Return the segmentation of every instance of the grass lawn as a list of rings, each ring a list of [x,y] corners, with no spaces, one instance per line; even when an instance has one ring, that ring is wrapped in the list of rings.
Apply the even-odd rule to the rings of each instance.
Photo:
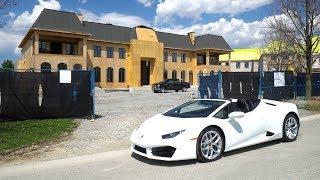
[[[309,101],[304,104],[299,105],[299,108],[307,110],[316,112],[320,112],[320,101],[318,100],[311,100]]]
[[[18,121],[4,122],[0,122],[0,155],[6,154],[8,152],[15,150],[35,144],[41,143],[47,141],[57,138],[63,134],[72,132],[77,126],[77,124],[74,120],[70,119],[48,119],[46,120],[34,120]]]

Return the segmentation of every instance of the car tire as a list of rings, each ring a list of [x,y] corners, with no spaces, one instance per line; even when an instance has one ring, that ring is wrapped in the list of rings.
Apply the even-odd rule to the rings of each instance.
[[[197,155],[197,160],[201,162],[211,162],[221,158],[225,148],[225,139],[223,134],[218,128],[214,127],[208,127],[201,132],[198,138],[197,143],[196,149]]]
[[[178,92],[180,90],[176,89],[175,92]]]
[[[182,90],[182,92],[186,92],[187,90],[188,89],[184,87]]]
[[[291,142],[296,140],[298,136],[300,126],[299,119],[293,114],[288,114],[285,118],[283,122],[283,128],[282,126],[283,131],[283,135],[282,140],[286,142]]]
[[[165,93],[165,89],[163,88],[161,88],[160,92],[163,93]]]

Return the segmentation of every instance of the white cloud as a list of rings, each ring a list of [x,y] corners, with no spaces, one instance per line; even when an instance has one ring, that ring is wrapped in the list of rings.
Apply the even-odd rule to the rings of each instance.
[[[99,14],[99,15],[87,10],[81,9],[80,8],[80,12],[84,15],[84,19],[88,21],[90,21],[102,23],[110,23],[116,25],[131,27],[133,27],[139,25],[150,25],[150,23],[146,20],[142,18],[137,16],[121,14],[116,12],[106,13]]]
[[[252,10],[265,5],[269,4],[273,2],[273,0],[256,0],[252,1],[244,0],[166,0],[162,1],[159,1],[156,11],[155,23],[165,23],[172,22],[175,16],[182,18],[189,18],[195,20],[201,19],[201,14],[219,14],[224,13],[232,15],[238,13]]]
[[[34,6],[32,12],[26,11],[24,12],[15,19],[12,25],[13,28],[17,30],[24,30],[29,28],[34,22],[40,14],[44,8],[58,10],[62,9],[60,3],[56,0],[46,0],[48,1],[42,0],[38,0],[38,4]]]
[[[205,24],[195,24],[189,27],[177,26],[173,28],[157,28],[157,30],[174,33],[182,34],[186,35],[187,33],[192,31],[196,32],[196,35],[209,34],[214,34],[223,36],[231,47],[234,48],[257,47],[261,47],[268,23],[269,20],[272,20],[272,16],[264,18],[262,21],[246,22],[241,19],[232,18],[231,20],[227,20],[224,18],[219,19],[218,21],[212,22]]]
[[[37,18],[40,14],[44,8],[51,9],[59,10],[62,8],[61,7],[60,3],[56,0],[38,0],[38,4],[34,6],[32,12],[30,13],[29,11],[25,11],[19,15],[17,15],[13,13],[9,13],[8,15],[9,19],[7,23],[6,22],[6,26],[1,29],[0,30],[0,54],[3,56],[9,56],[9,54],[13,54],[15,53],[19,55],[20,51],[17,47],[17,46],[21,41],[27,31]]]
[[[142,4],[146,7],[151,7],[152,3],[153,5],[153,0],[138,0],[138,2]]]

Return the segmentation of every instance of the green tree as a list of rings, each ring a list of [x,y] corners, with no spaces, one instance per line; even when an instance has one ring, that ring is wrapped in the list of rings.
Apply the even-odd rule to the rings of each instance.
[[[2,68],[4,69],[8,69],[13,70],[14,68],[14,62],[13,64],[12,60],[4,60],[1,65]]]
[[[306,73],[306,100],[310,99],[312,90],[312,83],[311,79],[313,70],[312,66],[316,60],[313,56],[317,51],[320,41],[320,28],[319,24],[320,12],[320,0],[275,0],[275,14],[269,24],[269,28],[271,32],[278,35],[278,37],[281,37],[281,41],[289,44],[293,47],[295,55],[296,54],[304,59],[301,64]],[[300,59],[297,60],[301,61]]]

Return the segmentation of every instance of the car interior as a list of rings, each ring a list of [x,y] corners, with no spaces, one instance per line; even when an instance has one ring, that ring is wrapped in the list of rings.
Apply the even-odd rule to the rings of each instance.
[[[236,101],[238,102],[232,102],[222,109],[217,113],[214,116],[214,117],[222,119],[228,119],[228,115],[233,112],[237,111],[241,111],[242,112],[247,113],[254,110],[259,104],[260,103],[260,99],[240,99]]]

